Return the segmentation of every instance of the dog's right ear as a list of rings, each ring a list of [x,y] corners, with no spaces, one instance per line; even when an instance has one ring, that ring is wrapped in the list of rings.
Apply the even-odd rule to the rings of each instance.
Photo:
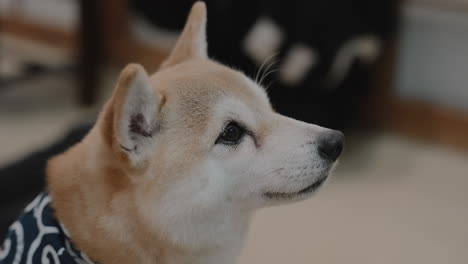
[[[114,93],[106,108],[104,115],[105,128],[104,137],[110,138],[108,141],[114,150],[122,158],[133,168],[143,168],[153,149],[154,137],[159,129],[159,113],[163,98],[152,86],[146,72],[142,66],[137,64],[129,64],[121,73]]]
[[[207,58],[206,24],[207,16],[206,6],[204,2],[198,1],[192,7],[186,23],[182,32],[167,60],[162,63],[161,69],[178,64],[184,61],[195,58]]]

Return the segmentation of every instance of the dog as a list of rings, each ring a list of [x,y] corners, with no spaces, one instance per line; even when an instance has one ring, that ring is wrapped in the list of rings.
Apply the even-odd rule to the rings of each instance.
[[[20,221],[14,224],[0,254],[0,263],[35,263],[53,260],[57,263],[178,263],[234,263],[241,250],[252,214],[258,208],[303,200],[313,194],[326,180],[343,150],[344,137],[342,133],[282,116],[274,111],[263,88],[240,72],[209,59],[207,55],[206,28],[206,8],[204,2],[197,2],[192,7],[185,27],[167,60],[163,62],[159,71],[149,76],[143,67],[137,64],[129,64],[121,73],[112,96],[104,106],[93,128],[82,141],[49,161],[47,168],[48,192],[42,194],[26,208]],[[36,235],[29,236],[24,222],[37,222]],[[46,244],[54,239],[58,244]],[[28,246],[26,240],[34,240]]]

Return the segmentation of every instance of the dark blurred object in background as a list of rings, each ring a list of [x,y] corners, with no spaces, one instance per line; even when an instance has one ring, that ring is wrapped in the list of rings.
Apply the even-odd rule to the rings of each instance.
[[[0,242],[3,238],[6,233],[8,228],[27,204],[33,200],[38,194],[44,190],[45,186],[45,172],[47,161],[53,156],[63,152],[71,146],[80,141],[92,126],[88,124],[73,128],[65,137],[54,144],[28,156],[23,159],[11,164],[4,168],[0,168],[1,181],[0,188],[0,210],[1,214],[0,221]]]
[[[397,27],[399,1],[389,0],[376,1],[366,0],[349,1],[345,0],[310,1],[303,0],[279,1],[256,0],[251,1],[217,0],[207,0],[209,20],[208,27],[208,37],[210,56],[224,63],[239,68],[252,77],[256,77],[259,66],[263,64],[259,79],[267,73],[261,84],[269,87],[268,92],[272,102],[277,111],[300,120],[338,129],[352,126],[353,117],[369,91],[369,84],[372,65],[390,40],[394,38]],[[137,13],[155,26],[171,31],[179,31],[183,25],[193,0],[181,0],[177,1],[163,0],[156,1],[144,0],[133,0],[132,4]]]

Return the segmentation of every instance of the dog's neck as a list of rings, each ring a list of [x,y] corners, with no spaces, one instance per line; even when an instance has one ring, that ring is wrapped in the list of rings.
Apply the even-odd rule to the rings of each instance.
[[[69,231],[72,239],[76,246],[98,263],[219,263],[220,258],[226,263],[232,263],[238,254],[248,225],[249,214],[226,215],[221,211],[219,217],[215,215],[206,217],[210,221],[200,221],[190,218],[190,214],[185,213],[178,218],[173,219],[173,223],[164,227],[168,229],[162,232],[156,228],[149,226],[141,216],[128,188],[132,188],[128,177],[107,158],[112,157],[107,148],[103,146],[101,136],[96,126],[81,143],[73,147],[63,154],[56,157],[50,161],[47,172],[52,203],[59,220]],[[168,219],[155,219],[155,221],[167,222]]]

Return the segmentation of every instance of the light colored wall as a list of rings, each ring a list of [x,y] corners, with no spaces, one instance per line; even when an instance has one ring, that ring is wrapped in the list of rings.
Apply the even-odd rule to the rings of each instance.
[[[408,4],[404,9],[400,45],[400,53],[398,59],[398,66],[396,82],[397,92],[401,97],[421,100],[435,104],[449,107],[468,112],[468,4],[466,9],[444,9],[429,7],[419,4]]]
[[[18,0],[0,0],[0,15],[6,15],[11,14],[13,10],[27,21],[52,26],[59,29],[68,30],[74,29],[78,21],[78,0],[23,0],[19,3]]]

